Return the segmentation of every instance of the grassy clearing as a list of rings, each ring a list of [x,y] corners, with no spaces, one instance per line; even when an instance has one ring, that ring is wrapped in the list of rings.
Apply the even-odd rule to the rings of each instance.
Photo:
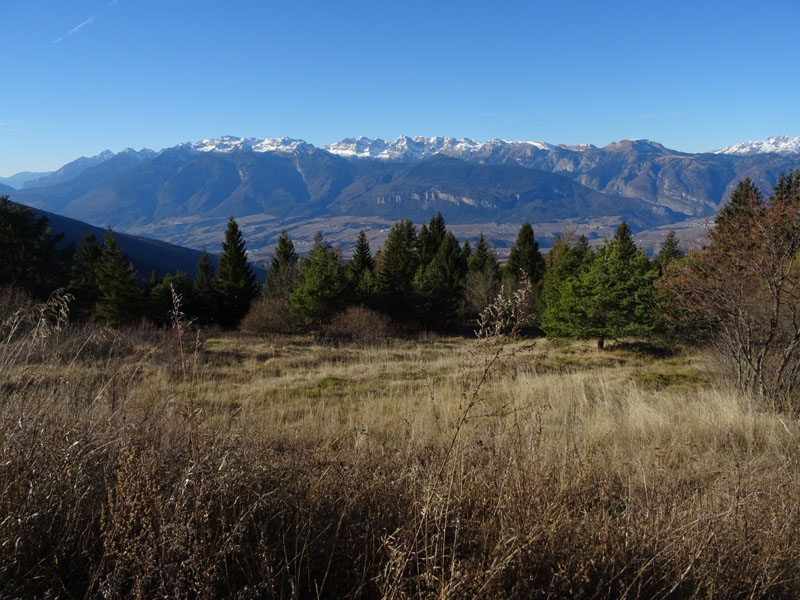
[[[2,356],[18,351],[14,360],[0,362],[0,444],[0,596],[356,598],[581,597],[796,597],[800,582],[800,430],[796,422],[764,410],[722,385],[697,354],[665,352],[633,344],[599,352],[589,343],[517,342],[501,347],[498,342],[459,339],[397,340],[378,347],[324,347],[305,337],[261,338],[227,335],[206,339],[189,332],[138,330],[118,334],[78,328],[43,337],[27,333],[5,343]]]

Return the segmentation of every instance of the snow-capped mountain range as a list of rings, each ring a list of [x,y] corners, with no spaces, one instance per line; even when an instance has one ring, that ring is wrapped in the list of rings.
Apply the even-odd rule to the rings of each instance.
[[[215,241],[219,227],[232,214],[246,224],[249,244],[267,248],[282,227],[291,227],[297,237],[310,242],[318,229],[325,228],[325,237],[340,235],[344,241],[350,228],[384,230],[393,220],[409,218],[421,223],[440,211],[448,223],[471,227],[476,234],[490,226],[496,230],[495,243],[513,242],[514,228],[505,225],[527,221],[536,224],[538,236],[576,228],[590,236],[603,237],[624,218],[637,232],[710,218],[724,204],[739,181],[747,176],[767,195],[781,174],[800,167],[800,138],[781,137],[700,154],[684,153],[647,140],[621,140],[602,147],[555,145],[544,142],[401,136],[394,141],[357,137],[320,147],[294,138],[246,138],[226,136],[154,150],[130,150],[74,160],[55,172],[27,181],[16,189],[0,184],[0,194],[9,194],[17,202],[94,224],[199,248]],[[339,234],[330,229],[338,222]]]
[[[464,159],[469,159],[478,154],[489,154],[498,149],[510,146],[546,151],[557,147],[573,151],[597,149],[595,145],[585,144],[572,146],[551,144],[543,141],[512,141],[501,139],[493,139],[483,142],[468,138],[408,136],[401,136],[393,141],[360,136],[321,146],[323,150],[342,157],[407,162],[426,158],[438,154]],[[242,151],[265,152],[284,152],[307,151],[315,147],[303,140],[285,137],[281,138],[244,138],[232,136],[224,136],[216,139],[205,139],[187,146],[202,152],[225,152]],[[747,141],[712,152],[716,154],[748,155],[774,153],[785,155],[800,154],[800,137],[774,136],[762,141]],[[614,150],[622,142],[613,142],[604,148]],[[645,140],[625,140],[627,141],[653,143]]]
[[[773,153],[785,155],[793,155],[800,154],[800,137],[778,136],[774,136],[762,141],[750,141],[741,143],[724,148],[715,152],[717,154],[751,155],[760,154]]]

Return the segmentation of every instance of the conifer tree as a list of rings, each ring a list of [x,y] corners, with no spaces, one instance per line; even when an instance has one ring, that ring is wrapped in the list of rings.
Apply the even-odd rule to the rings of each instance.
[[[393,224],[381,253],[377,284],[381,307],[389,313],[399,317],[410,316],[414,298],[413,280],[419,265],[416,230],[411,220],[403,220]]]
[[[182,313],[187,314],[187,308],[193,304],[193,294],[192,285],[186,273],[179,271],[174,274],[169,273],[153,282],[152,281],[147,301],[146,317],[151,322],[159,326],[169,325],[172,321],[175,308],[173,296],[173,290],[181,304],[177,307]]]
[[[566,313],[570,308],[569,303],[560,301],[567,280],[579,278],[585,270],[589,268],[595,256],[591,249],[585,236],[581,235],[575,245],[571,245],[571,233],[556,235],[552,248],[546,256],[547,269],[543,279],[542,290],[539,301],[540,324],[549,336],[572,335],[570,328],[564,328],[562,324],[571,320]]]
[[[420,266],[414,278],[414,286],[417,297],[417,307],[420,318],[429,323],[441,323],[452,319],[460,302],[461,285],[467,270],[467,265],[460,246],[451,231],[446,233],[436,253],[430,262],[425,266]]]
[[[322,233],[318,233],[315,237],[315,243],[304,266],[302,283],[293,290],[289,298],[289,308],[293,315],[300,319],[307,326],[315,326],[319,325],[327,320],[343,307],[345,300],[346,281],[343,268],[338,259],[337,254],[329,244],[323,241]]]
[[[71,318],[78,319],[86,319],[91,316],[100,294],[97,282],[96,274],[103,252],[103,248],[97,241],[95,236],[91,232],[86,234],[79,245],[75,254],[70,269],[70,278],[68,289],[75,299],[70,308]]]
[[[445,222],[440,212],[437,215],[432,217],[427,225],[423,224],[419,230],[418,239],[419,266],[426,267],[433,259],[447,232]]]
[[[545,263],[539,248],[539,244],[535,239],[532,226],[526,221],[521,227],[515,244],[510,251],[504,274],[505,279],[512,282],[512,288],[522,273],[528,277],[535,289],[539,289],[545,270]]]
[[[117,326],[134,323],[142,317],[142,296],[139,286],[137,276],[132,264],[123,254],[110,228],[104,236],[104,247],[98,263],[96,272],[97,286],[99,294],[95,307],[93,317],[98,322],[112,326]]]
[[[714,239],[731,242],[742,237],[743,231],[736,231],[753,216],[754,212],[763,202],[763,198],[759,189],[753,183],[749,177],[740,181],[730,198],[729,202],[720,210],[715,219],[715,228],[709,236]]]
[[[24,288],[37,297],[44,298],[56,288],[66,284],[67,260],[67,250],[58,250],[57,247],[63,236],[53,234],[49,226],[47,216],[37,218],[33,210],[25,206],[11,202],[7,195],[1,195],[0,200],[0,285],[14,284]]]
[[[582,338],[597,338],[598,348],[603,348],[606,339],[647,332],[652,329],[652,319],[650,313],[650,300],[653,290],[652,284],[657,275],[643,251],[638,250],[632,238],[632,231],[624,221],[618,228],[614,238],[602,246],[590,262],[584,260],[578,274],[566,278],[559,287],[557,302],[548,308],[551,312],[550,317],[543,319],[542,325],[549,336],[572,336]]]
[[[247,312],[252,301],[259,292],[259,285],[247,261],[244,239],[234,218],[230,217],[228,221],[219,261],[216,280],[219,304],[220,308],[219,319],[220,324],[226,327],[234,327]]]
[[[674,230],[670,230],[665,238],[660,250],[654,260],[654,263],[659,273],[663,272],[663,269],[670,263],[683,257],[684,253],[680,247],[680,243]]]
[[[355,245],[353,256],[346,266],[346,275],[352,300],[357,303],[369,304],[375,292],[376,284],[375,271],[375,265],[365,233],[361,231]]]
[[[288,300],[289,296],[300,280],[299,261],[292,242],[289,237],[287,231],[283,228],[277,241],[274,253],[267,276],[264,292],[266,296]]]
[[[193,283],[192,302],[189,308],[189,313],[199,323],[205,325],[215,323],[218,317],[218,310],[214,266],[207,251],[204,248],[196,266],[196,275]]]
[[[500,268],[498,262],[494,253],[485,239],[483,233],[481,233],[478,240],[474,253],[468,259],[468,263],[469,271],[475,272],[490,271],[494,277],[499,276]]]

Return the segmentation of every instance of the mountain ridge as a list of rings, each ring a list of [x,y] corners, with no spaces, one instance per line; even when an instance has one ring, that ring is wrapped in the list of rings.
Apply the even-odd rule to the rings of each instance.
[[[602,236],[607,226],[624,219],[638,232],[712,217],[742,178],[749,177],[767,193],[782,173],[800,166],[800,154],[722,152],[694,154],[677,151],[650,140],[621,140],[602,147],[554,145],[546,142],[492,140],[481,142],[464,138],[400,136],[394,143],[357,136],[322,148],[294,138],[246,138],[227,136],[171,146],[158,152],[146,149],[107,153],[70,163],[45,180],[12,194],[20,202],[100,226],[147,235],[196,248],[207,244],[213,228],[230,215],[244,220],[243,231],[257,241],[250,247],[259,252],[272,243],[282,227],[294,228],[300,243],[313,239],[312,226],[322,228],[331,241],[343,241],[355,222],[370,227],[406,217],[421,223],[440,211],[449,223],[479,228],[528,220],[553,233],[578,226]]]

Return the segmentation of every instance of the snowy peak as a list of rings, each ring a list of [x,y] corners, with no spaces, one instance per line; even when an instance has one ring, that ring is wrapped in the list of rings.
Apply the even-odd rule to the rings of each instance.
[[[762,141],[749,141],[730,146],[714,152],[716,154],[751,155],[769,153],[774,153],[786,155],[793,155],[800,154],[800,137],[778,136],[774,136]]]
[[[380,139],[372,139],[363,137],[349,138],[322,147],[330,153],[349,158],[367,158],[380,160],[409,162],[439,154],[466,159],[484,150],[512,144],[520,144],[529,146],[533,149],[548,150],[554,146],[543,142],[509,142],[497,139],[484,142],[479,142],[469,138],[406,136],[400,136],[393,143]]]
[[[281,138],[245,138],[233,136],[225,136],[215,139],[204,139],[192,145],[192,149],[203,152],[213,152],[226,153],[238,151],[267,152],[278,152],[291,153],[297,151],[305,151],[311,149],[311,145],[302,140],[285,137]]]

